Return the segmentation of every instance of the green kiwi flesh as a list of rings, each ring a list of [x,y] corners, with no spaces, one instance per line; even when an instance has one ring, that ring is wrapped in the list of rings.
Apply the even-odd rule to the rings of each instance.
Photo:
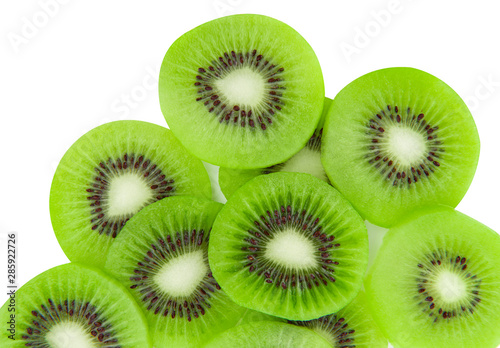
[[[118,282],[99,270],[75,263],[55,267],[40,274],[21,287],[0,309],[0,319],[4,325],[15,331],[15,334],[4,328],[0,337],[0,347],[86,348],[147,348],[152,347],[146,320],[142,312],[128,291]]]
[[[117,121],[102,125],[90,131],[77,140],[64,155],[57,169],[52,183],[50,195],[50,212],[53,228],[59,243],[69,260],[103,267],[108,249],[129,218],[146,205],[169,196],[178,195],[190,195],[211,198],[211,188],[208,175],[201,161],[195,158],[187,152],[168,129],[150,123],[138,121]]]
[[[331,182],[368,221],[380,226],[389,227],[410,212],[421,207],[441,204],[456,207],[467,191],[475,172],[479,154],[479,139],[475,123],[464,101],[443,81],[423,71],[411,68],[388,68],[369,73],[350,83],[335,97],[326,120],[323,137],[322,160],[326,172]]]
[[[109,250],[106,266],[107,270],[129,289],[146,314],[156,347],[198,347],[210,337],[241,322],[266,319],[265,316],[252,313],[232,302],[222,290],[213,277],[207,260],[209,236],[213,221],[223,204],[204,199],[191,197],[169,197],[146,207],[130,219]]]
[[[330,348],[331,346],[328,342],[319,335],[307,329],[285,323],[261,321],[263,322],[250,323],[232,328],[215,337],[204,346],[204,348],[236,347],[241,348],[308,348],[312,347],[317,348]]]
[[[288,172],[298,172],[310,174],[326,182],[330,182],[323,168],[320,157],[321,151],[321,141],[325,117],[332,101],[331,99],[325,97],[322,116],[318,125],[314,133],[304,148],[303,148],[296,154],[285,162],[265,168],[241,170],[228,168],[220,168],[219,173],[219,184],[224,195],[227,199],[231,195],[240,187],[245,183],[254,177],[260,175],[283,171]]]
[[[338,312],[309,321],[290,321],[291,324],[302,326],[311,329],[323,337],[330,343],[332,347],[343,348],[387,348],[388,343],[375,322],[372,317],[363,291],[361,291],[355,299],[345,307]]]
[[[206,162],[224,167],[242,169],[261,168],[284,162],[303,147],[312,135],[320,118],[324,100],[324,85],[321,69],[315,53],[303,37],[289,26],[273,18],[252,14],[242,14],[229,16],[210,21],[187,32],[174,42],[165,55],[161,68],[159,82],[159,94],[161,109],[170,129],[189,151]]]
[[[234,193],[219,213],[214,223],[209,246],[209,260],[214,276],[224,290],[237,304],[272,315],[292,320],[309,320],[338,311],[352,300],[360,289],[368,259],[368,244],[366,227],[358,213],[351,206],[333,187],[309,174],[283,172],[255,177]]]
[[[428,208],[422,213],[418,212],[408,220],[390,229],[384,238],[383,244],[365,281],[365,285],[372,312],[381,329],[394,347],[470,347],[493,348],[500,344],[500,236],[494,231],[471,218],[450,208],[442,207],[434,209]]]

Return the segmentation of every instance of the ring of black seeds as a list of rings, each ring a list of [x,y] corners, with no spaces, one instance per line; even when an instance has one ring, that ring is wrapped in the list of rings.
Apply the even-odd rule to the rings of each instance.
[[[56,305],[51,299],[48,299],[46,304],[40,306],[41,310],[31,310],[32,319],[31,325],[27,327],[26,333],[22,335],[22,339],[26,341],[25,346],[30,347],[46,347],[46,336],[55,325],[62,322],[71,322],[81,324],[88,332],[89,336],[97,347],[116,348],[121,348],[118,340],[112,327],[97,309],[97,308],[88,302],[82,303],[74,300],[70,301],[66,300],[62,303]]]
[[[314,286],[327,286],[329,282],[335,282],[336,280],[333,274],[339,262],[334,259],[334,250],[340,247],[340,243],[334,242],[335,237],[326,235],[319,224],[319,219],[307,214],[305,210],[300,212],[293,209],[289,204],[286,208],[282,206],[272,212],[267,210],[266,215],[260,215],[260,221],[254,221],[255,229],[248,230],[249,237],[244,239],[246,246],[242,247],[243,255],[243,260],[250,273],[254,273],[261,277],[264,283],[273,284],[284,289],[299,287],[301,289],[307,288],[311,289]],[[286,229],[292,229],[300,232],[314,244],[316,251],[317,267],[306,270],[290,270],[268,261],[264,255],[266,245],[273,235]]]
[[[334,346],[340,348],[356,348],[355,339],[355,330],[350,328],[348,323],[345,318],[339,316],[335,314],[331,315],[327,315],[311,321],[289,321],[290,324],[292,324],[312,329],[317,328],[325,332],[328,332],[334,340],[335,344]]]
[[[323,128],[319,129],[321,130],[315,132],[311,137],[306,145],[306,147],[310,148],[311,150],[320,151],[321,151],[321,144],[323,132]]]
[[[91,229],[99,233],[115,238],[133,214],[124,214],[119,217],[108,217],[106,203],[108,195],[110,182],[113,178],[128,173],[132,173],[142,177],[153,192],[152,199],[144,203],[143,207],[154,202],[173,195],[175,191],[174,179],[167,177],[157,165],[150,160],[141,155],[136,156],[133,154],[124,154],[121,158],[113,159],[109,159],[106,161],[101,161],[94,171],[98,173],[85,191],[89,194],[86,199],[90,201]]]
[[[424,313],[428,313],[429,317],[433,318],[433,322],[451,319],[474,314],[475,308],[481,301],[479,297],[481,280],[476,275],[469,272],[467,265],[468,259],[459,255],[452,255],[445,251],[439,250],[428,256],[426,262],[418,264],[419,272],[420,277],[416,279],[418,284],[416,289],[417,293],[416,298]],[[429,275],[442,267],[451,268],[454,274],[463,276],[468,283],[467,295],[470,297],[467,305],[441,304],[437,303],[432,292],[428,287],[428,281]]]
[[[440,159],[441,153],[445,152],[442,142],[439,137],[439,126],[432,125],[425,120],[425,116],[422,112],[417,115],[410,110],[409,106],[406,110],[402,110],[397,106],[386,105],[388,106],[372,117],[366,125],[367,130],[366,134],[369,142],[367,160],[387,181],[391,182],[394,187],[408,187],[431,175],[440,167]],[[423,135],[427,141],[427,145],[428,153],[420,163],[414,163],[407,168],[399,163],[386,152],[381,143],[386,139],[386,129],[398,125],[400,125],[413,130]]]
[[[192,252],[198,250],[202,250],[204,254],[204,261],[208,264],[207,248],[208,248],[209,233],[205,233],[204,230],[194,231],[184,231],[182,234],[178,232],[175,239],[168,235],[165,239],[158,239],[157,244],[152,244],[150,249],[142,261],[138,262],[134,272],[134,276],[130,277],[131,284],[130,288],[140,293],[141,298],[148,311],[152,311],[156,315],[161,315],[165,317],[170,315],[173,320],[176,316],[180,318],[185,317],[189,322],[194,318],[198,318],[206,313],[206,310],[210,308],[210,299],[215,292],[222,290],[211,274],[210,270],[195,291],[189,297],[176,297],[163,293],[159,293],[154,283],[153,277],[161,268],[165,264],[177,256],[187,252]]]
[[[283,98],[283,92],[285,88],[283,84],[283,74],[284,68],[265,59],[263,55],[257,53],[257,49],[247,53],[231,51],[230,54],[226,52],[220,56],[207,67],[200,67],[194,85],[197,89],[197,96],[196,101],[204,104],[209,112],[218,118],[219,122],[227,125],[232,124],[238,125],[245,128],[247,124],[254,129],[258,125],[264,132],[273,122],[273,118],[277,112],[281,111],[284,105]],[[249,67],[261,74],[267,82],[266,88],[268,89],[266,96],[259,107],[255,109],[244,109],[242,105],[230,104],[216,86],[215,82],[223,78],[233,71],[244,67]]]

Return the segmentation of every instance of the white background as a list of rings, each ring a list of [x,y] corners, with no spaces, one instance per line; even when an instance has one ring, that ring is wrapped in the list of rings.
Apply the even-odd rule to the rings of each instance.
[[[20,1],[2,1],[0,8],[0,148],[2,152],[0,163],[0,230],[1,234],[0,285],[5,284],[5,234],[12,231],[18,232],[18,279],[20,285],[48,268],[67,262],[52,231],[48,206],[50,185],[57,163],[73,142],[90,129],[106,122],[122,119],[143,120],[166,126],[159,107],[157,88],[158,68],[170,44],[183,33],[204,22],[225,15],[240,13],[258,13],[277,18],[292,26],[307,39],[317,54],[323,69],[327,96],[333,98],[339,90],[355,78],[376,69],[394,66],[411,66],[431,73],[448,83],[470,106],[479,130],[482,143],[480,162],[474,182],[458,209],[500,232],[499,206],[500,188],[499,165],[500,57],[498,7],[495,1],[372,0],[368,1],[273,1],[227,0],[169,1],[24,0]]]

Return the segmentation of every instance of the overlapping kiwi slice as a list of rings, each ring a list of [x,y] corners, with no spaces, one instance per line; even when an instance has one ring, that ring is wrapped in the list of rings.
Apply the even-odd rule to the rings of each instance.
[[[349,203],[333,187],[309,174],[297,173],[275,173],[259,176],[251,180],[234,193],[219,213],[214,223],[209,246],[209,260],[214,275],[224,291],[237,303],[248,308],[291,320],[310,320],[338,311],[352,300],[360,289],[368,258],[368,248],[367,231],[362,219]]]
[[[156,347],[198,347],[210,337],[237,324],[243,315],[249,320],[262,320],[264,315],[251,319],[245,309],[233,303],[223,291],[212,275],[208,262],[208,243],[212,223],[222,204],[204,199],[189,197],[171,197],[150,205],[135,215],[127,224],[110,249],[105,268],[128,288],[146,313]]]
[[[279,21],[262,15],[244,14],[225,17],[211,21],[193,29],[174,42],[166,54],[161,69],[159,83],[159,94],[161,108],[169,127],[188,150],[206,162],[230,168],[262,168],[283,162],[299,151],[311,137],[320,118],[323,106],[324,92],[323,77],[317,57],[308,43],[294,29]]]
[[[104,264],[107,251],[128,220],[143,207],[166,197],[177,195],[191,195],[211,198],[211,189],[208,175],[201,161],[190,155],[166,128],[140,121],[116,121],[98,127],[87,133],[75,142],[63,157],[56,171],[52,184],[50,195],[50,211],[52,223],[56,236],[64,252],[70,260],[100,266]]]
[[[328,115],[323,136],[322,159],[325,170],[334,186],[341,192],[366,219],[380,226],[389,227],[413,210],[425,206],[440,204],[456,207],[465,194],[474,176],[479,154],[479,140],[475,124],[467,107],[460,97],[444,82],[425,72],[410,68],[388,68],[369,73],[357,79],[344,88],[334,99]]]
[[[215,337],[204,346],[204,348],[236,347],[243,348],[265,348],[269,347],[276,348],[330,348],[331,346],[326,340],[319,335],[307,329],[284,323],[262,321],[264,322],[249,323],[232,328]]]
[[[146,319],[130,293],[119,283],[101,271],[75,263],[54,267],[37,276],[21,287],[4,305],[0,310],[0,319],[4,328],[1,334],[0,347],[93,348],[150,348],[151,344]]]
[[[400,224],[389,230],[365,283],[369,299],[375,318],[391,343],[396,347],[470,347],[493,348],[500,345],[500,235],[469,217],[449,208],[438,208],[434,210],[429,209],[410,220]]]
[[[387,348],[388,343],[373,319],[368,307],[364,292],[362,290],[355,299],[345,307],[338,312],[309,321],[290,321],[291,324],[305,327],[314,331],[323,337],[330,343],[332,347],[341,348]]]
[[[326,182],[330,182],[323,168],[320,157],[321,151],[321,141],[325,117],[332,101],[331,99],[325,97],[322,116],[318,125],[314,133],[303,149],[285,162],[272,166],[264,168],[242,170],[226,168],[220,168],[219,173],[219,186],[227,199],[240,187],[255,176],[277,172],[295,172],[308,173]]]

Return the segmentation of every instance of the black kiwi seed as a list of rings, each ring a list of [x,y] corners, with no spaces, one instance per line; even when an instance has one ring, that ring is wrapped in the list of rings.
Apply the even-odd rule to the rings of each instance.
[[[282,92],[285,88],[283,84],[283,75],[284,68],[272,63],[261,54],[258,54],[257,50],[253,50],[245,53],[232,51],[230,54],[226,52],[213,61],[211,66],[205,67],[199,67],[198,73],[195,77],[196,81],[194,84],[198,89],[198,94],[196,101],[201,102],[205,105],[208,111],[216,116],[220,123],[231,124],[238,124],[242,127],[248,125],[253,128],[258,124],[262,130],[266,130],[268,126],[272,125],[275,113],[281,111],[284,104]],[[232,71],[244,67],[249,67],[261,74],[266,82],[268,91],[266,96],[257,110],[250,109],[246,110],[239,105],[229,105],[215,85],[216,80],[222,79]]]
[[[110,181],[114,178],[126,173],[132,173],[143,178],[152,191],[152,199],[143,205],[147,205],[164,198],[172,195],[175,191],[174,180],[167,177],[158,166],[141,155],[125,154],[121,158],[113,159],[110,158],[106,161],[101,161],[95,171],[97,174],[86,190],[90,194],[86,197],[90,201],[91,213],[90,211],[92,229],[100,234],[104,234],[115,238],[128,220],[132,217],[133,214],[124,214],[118,217],[111,217],[107,215],[107,209],[106,204],[102,202],[107,200],[109,189]]]
[[[366,157],[369,163],[377,169],[387,181],[391,182],[394,187],[400,187],[404,186],[408,187],[422,179],[431,176],[440,166],[440,153],[445,152],[442,142],[439,137],[439,126],[430,124],[426,121],[424,113],[413,113],[409,107],[402,110],[397,106],[386,105],[388,106],[382,109],[373,117],[369,121],[366,125],[369,142],[368,149],[369,154]],[[399,125],[421,134],[427,141],[427,154],[418,163],[414,163],[406,168],[399,163],[386,151],[384,142],[386,139],[386,129]]]
[[[335,236],[328,236],[322,232],[321,226],[317,226],[319,219],[309,215],[306,216],[306,211],[294,211],[290,205],[286,207],[282,206],[272,212],[267,211],[267,216],[261,215],[260,217],[261,221],[253,221],[256,229],[247,231],[252,236],[245,239],[247,246],[242,247],[243,255],[246,262],[245,267],[248,267],[249,272],[255,272],[262,278],[263,282],[274,285],[286,289],[290,287],[309,288],[322,285],[327,286],[329,282],[336,282],[334,275],[335,266],[340,264],[332,259],[331,251],[336,248],[340,247],[340,243],[334,243]],[[299,271],[301,274],[297,276],[292,272],[278,265],[269,268],[269,266],[265,260],[264,252],[267,243],[277,231],[280,231],[286,228],[290,228],[305,232],[305,236],[313,243],[316,250],[316,258],[322,266],[306,271]]]
[[[80,324],[91,335],[96,347],[121,348],[112,327],[97,309],[97,308],[88,302],[82,303],[74,300],[70,301],[66,300],[62,303],[56,305],[51,299],[47,299],[47,303],[40,305],[41,310],[32,310],[31,313],[33,318],[30,326],[27,327],[26,332],[21,338],[26,341],[25,346],[30,347],[46,347],[46,335],[53,327],[59,323],[69,321]]]
[[[198,318],[206,313],[206,309],[211,307],[207,299],[211,297],[210,293],[222,290],[209,271],[195,292],[188,297],[184,298],[166,295],[164,292],[160,293],[154,283],[153,277],[161,268],[166,263],[171,259],[186,252],[191,252],[197,250],[204,250],[204,258],[207,258],[206,246],[209,238],[209,233],[205,233],[204,230],[192,230],[181,233],[177,232],[175,240],[169,234],[165,240],[159,238],[156,244],[152,244],[143,261],[139,262],[134,270],[134,276],[130,277],[132,284],[130,288],[135,289],[143,295],[142,300],[147,306],[147,310],[151,311],[156,315],[171,316],[172,320],[176,317],[182,318],[185,317],[189,322],[194,318]]]
[[[450,320],[467,315],[473,315],[477,304],[481,302],[480,295],[480,290],[481,280],[474,274],[469,271],[467,264],[469,260],[465,257],[458,255],[453,255],[445,251],[439,250],[427,256],[427,261],[416,266],[420,269],[420,277],[416,279],[417,283],[417,289],[416,298],[423,311],[427,313],[434,323],[444,320]],[[458,303],[439,303],[429,286],[429,276],[441,269],[448,270],[461,277],[467,285],[467,299]]]

